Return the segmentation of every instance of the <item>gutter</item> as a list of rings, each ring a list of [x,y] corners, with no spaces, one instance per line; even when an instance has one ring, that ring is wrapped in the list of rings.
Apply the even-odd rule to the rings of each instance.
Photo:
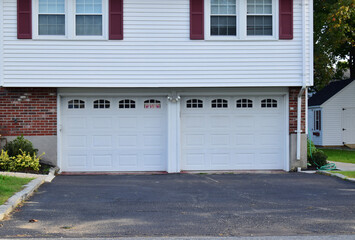
[[[307,87],[306,86],[306,0],[303,0],[302,3],[302,62],[303,68],[302,66],[303,71],[302,78],[302,87],[298,95],[297,100],[297,148],[296,150],[297,160],[301,160],[301,131],[302,133],[301,126],[301,120],[302,114],[301,116],[302,104],[302,96],[304,93]],[[307,109],[304,110],[307,111]]]

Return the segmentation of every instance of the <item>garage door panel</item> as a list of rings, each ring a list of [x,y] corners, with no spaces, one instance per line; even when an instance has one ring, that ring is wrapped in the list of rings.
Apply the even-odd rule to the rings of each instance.
[[[154,104],[148,109],[144,109],[144,101],[151,98],[139,97],[85,97],[85,109],[67,109],[68,100],[73,98],[63,98],[62,103],[62,117],[63,129],[62,134],[63,160],[62,171],[162,171],[166,170],[167,153],[166,150],[167,138],[166,134],[167,130],[166,115],[166,100],[162,98],[159,99],[160,103],[160,108],[154,109]],[[101,99],[110,101],[110,107],[105,109],[94,108],[94,100]],[[129,108],[119,108],[120,100],[128,100],[122,106]],[[103,108],[109,105],[102,104]]]
[[[186,98],[182,99],[181,110],[182,162],[181,166],[183,170],[227,170],[250,169],[283,169],[285,154],[285,125],[284,123],[285,117],[282,98],[273,96],[258,97],[199,97],[204,103],[205,108],[192,109],[192,108],[186,109]],[[225,99],[229,101],[227,108],[211,108],[211,99]],[[243,105],[250,108],[237,108],[237,100],[243,98],[252,99],[253,105]],[[270,108],[262,108],[261,101],[264,99],[277,99],[277,107],[272,108],[273,104],[267,105]]]

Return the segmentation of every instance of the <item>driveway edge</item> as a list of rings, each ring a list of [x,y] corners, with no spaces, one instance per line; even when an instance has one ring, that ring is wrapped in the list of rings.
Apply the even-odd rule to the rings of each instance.
[[[16,193],[5,202],[5,204],[1,205],[0,206],[0,221],[2,220],[8,215],[22,202],[28,198],[45,182],[50,182],[54,179],[55,175],[55,172],[58,170],[55,168],[51,168],[49,173],[47,174],[49,175],[28,174],[24,173],[19,173],[1,172],[0,174],[3,175],[9,176],[24,177],[34,177],[36,178],[24,186],[26,187],[25,188],[19,192]]]
[[[339,173],[333,173],[326,171],[322,170],[318,170],[317,173],[324,175],[336,177],[341,179],[353,182],[355,182],[355,178],[350,178]]]

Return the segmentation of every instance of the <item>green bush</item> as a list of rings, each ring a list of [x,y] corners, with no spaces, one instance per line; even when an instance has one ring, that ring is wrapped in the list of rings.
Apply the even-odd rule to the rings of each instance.
[[[2,150],[0,157],[0,168],[5,171],[12,171],[16,172],[23,171],[27,172],[30,171],[39,171],[40,164],[39,163],[40,158],[44,155],[44,153],[37,157],[35,153],[31,154],[20,150],[20,154],[19,154],[15,157],[11,157],[6,151]]]
[[[16,157],[23,152],[30,154],[31,156],[36,155],[37,155],[38,149],[35,149],[30,141],[26,139],[22,136],[18,136],[17,138],[9,142],[4,146],[3,150],[7,152],[10,157]]]
[[[313,142],[309,139],[308,138],[307,158],[308,166],[315,167],[321,167],[327,164],[327,161],[326,161],[328,157],[322,150],[316,148]]]

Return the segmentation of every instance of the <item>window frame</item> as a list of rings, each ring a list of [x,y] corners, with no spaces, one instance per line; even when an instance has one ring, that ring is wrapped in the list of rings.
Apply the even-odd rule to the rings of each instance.
[[[108,40],[109,23],[108,22],[108,0],[102,0],[102,36],[76,36],[76,0],[65,0],[65,35],[39,35],[38,21],[39,11],[39,0],[32,0],[32,27],[33,31],[32,35],[32,39],[37,40]]]
[[[321,131],[322,129],[322,113],[320,109],[318,110],[314,110],[313,122],[314,126],[313,125],[314,129],[312,130],[317,131]],[[317,126],[317,122],[318,124],[318,129]]]
[[[220,41],[234,41],[238,40],[243,41],[248,41],[253,40],[258,41],[273,40],[278,40],[279,36],[279,5],[278,0],[272,0],[272,35],[268,36],[259,35],[251,36],[247,36],[247,0],[236,0],[236,36],[221,36],[211,35],[211,0],[204,0],[204,16],[205,28],[204,26],[205,34],[205,40]]]

